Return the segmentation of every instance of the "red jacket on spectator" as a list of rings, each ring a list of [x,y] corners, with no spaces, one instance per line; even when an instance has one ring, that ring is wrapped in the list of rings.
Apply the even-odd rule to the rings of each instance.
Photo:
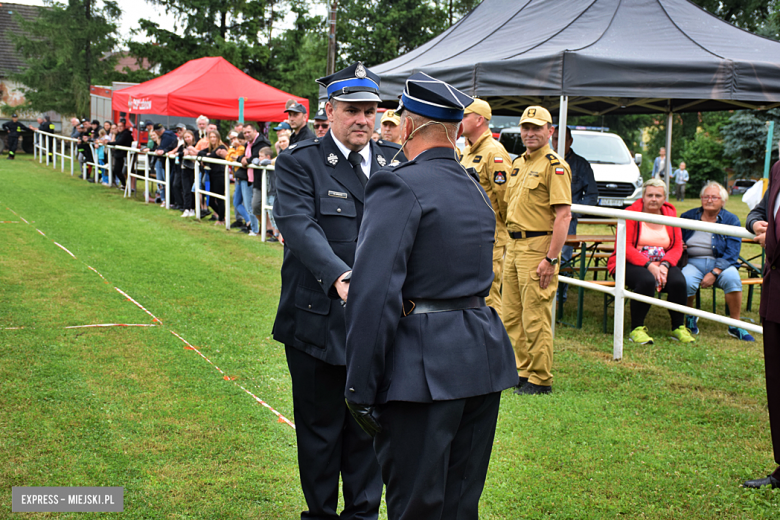
[[[626,220],[626,261],[632,264],[643,266],[647,263],[648,259],[636,248],[640,237],[641,229],[640,222],[630,220]],[[681,229],[677,227],[666,226],[667,232],[670,238],[670,248],[666,250],[664,260],[669,262],[670,266],[676,266],[682,255],[683,249],[683,243]],[[675,207],[668,202],[664,202],[661,209],[662,216],[676,217],[677,216]],[[608,259],[607,266],[610,274],[614,276],[616,268],[616,250],[612,254]],[[625,210],[630,211],[643,212],[643,200],[639,199]]]

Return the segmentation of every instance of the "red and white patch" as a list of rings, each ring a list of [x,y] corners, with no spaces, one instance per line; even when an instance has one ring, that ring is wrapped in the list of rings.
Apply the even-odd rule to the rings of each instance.
[[[494,163],[503,163],[503,158],[499,157],[495,157],[494,159]]]
[[[558,175],[563,175],[565,172],[564,168],[560,167],[556,168],[555,169],[555,174]]]

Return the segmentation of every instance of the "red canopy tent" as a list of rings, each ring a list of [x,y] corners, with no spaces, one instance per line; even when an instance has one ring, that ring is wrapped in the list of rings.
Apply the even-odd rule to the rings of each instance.
[[[252,78],[221,57],[206,57],[190,61],[165,75],[140,84],[112,92],[112,110],[135,114],[153,114],[186,117],[197,117],[201,115],[214,119],[237,120],[239,116],[239,98],[244,97],[244,121],[286,121],[285,104],[288,99],[294,99],[308,108],[308,99],[294,96]]]

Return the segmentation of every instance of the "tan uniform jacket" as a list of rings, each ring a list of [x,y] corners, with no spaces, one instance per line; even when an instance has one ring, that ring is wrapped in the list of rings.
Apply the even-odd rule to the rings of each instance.
[[[571,205],[571,172],[568,164],[546,144],[541,148],[531,153],[527,152],[514,160],[506,187],[505,196],[507,207],[507,227],[509,232],[526,231],[552,231],[556,215],[553,206],[560,204]]]
[[[504,198],[504,193],[512,163],[510,156],[499,142],[493,138],[489,129],[471,145],[466,146],[460,161],[465,168],[472,167],[478,172],[481,185],[488,195],[496,216],[496,224],[495,247],[504,247],[508,239],[506,227],[506,220],[507,204]]]

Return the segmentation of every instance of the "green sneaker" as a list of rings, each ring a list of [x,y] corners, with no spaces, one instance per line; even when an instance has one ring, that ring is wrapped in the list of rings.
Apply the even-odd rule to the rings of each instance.
[[[630,341],[635,343],[642,344],[653,344],[653,338],[648,335],[647,331],[647,327],[641,326],[636,328],[630,333],[629,338]]]
[[[683,325],[682,325],[671,332],[671,338],[675,340],[684,343],[688,343],[696,341],[690,330]]]

